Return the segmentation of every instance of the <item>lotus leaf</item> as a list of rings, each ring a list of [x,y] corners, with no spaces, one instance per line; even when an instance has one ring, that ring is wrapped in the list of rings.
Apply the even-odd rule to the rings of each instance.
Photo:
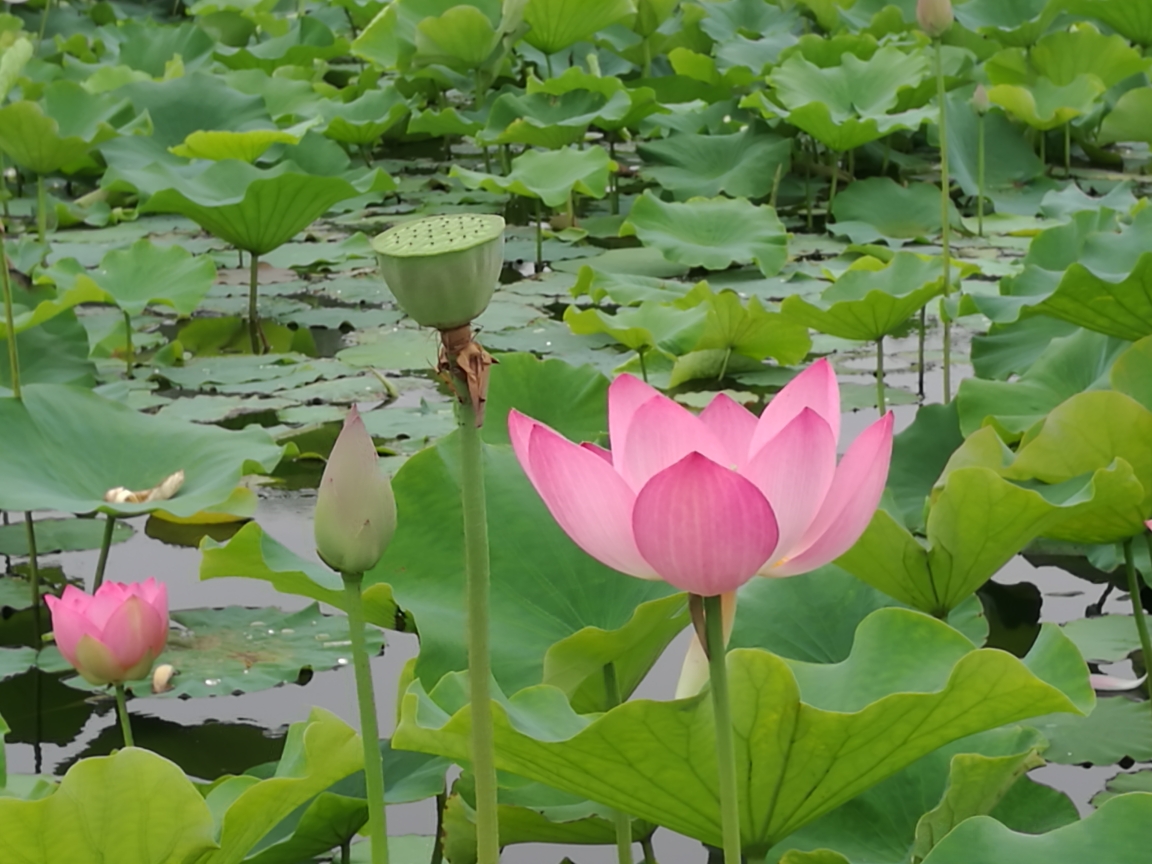
[[[647,163],[641,173],[673,193],[680,200],[695,197],[713,197],[723,192],[733,197],[764,198],[771,192],[776,178],[787,173],[791,160],[791,141],[772,135],[758,134],[753,127],[744,132],[730,135],[675,134],[666,139],[638,145],[638,151]]]
[[[1055,763],[1069,765],[1112,765],[1130,759],[1140,762],[1152,760],[1152,734],[1147,721],[1147,704],[1117,696],[1097,700],[1096,708],[1085,717],[1068,717],[1064,715],[1052,715],[1036,718],[1028,723],[1048,739],[1050,743],[1046,758]]]
[[[33,56],[33,44],[27,39],[22,37],[17,39],[0,54],[0,103],[4,99],[15,84],[23,68]]]
[[[651,87],[639,86],[627,87],[618,78],[593,75],[583,71],[580,67],[573,66],[560,75],[542,81],[534,76],[529,77],[526,90],[528,94],[546,93],[557,97],[573,91],[592,91],[610,99],[622,91],[629,98],[630,108],[620,117],[615,117],[615,111],[607,112],[602,110],[595,120],[595,126],[609,132],[635,128],[645,118],[658,113],[668,113],[668,109],[657,100],[655,91]]]
[[[627,220],[621,228],[621,236],[636,235],[645,244],[659,249],[668,260],[691,266],[700,266],[712,270],[723,270],[734,264],[755,263],[765,276],[777,275],[787,261],[787,232],[772,207],[751,205],[746,199],[698,198],[682,203],[665,203],[647,191],[634,202]]]
[[[546,55],[554,54],[574,44],[588,39],[601,30],[636,12],[634,0],[528,0],[523,7],[523,20],[530,27],[524,39]]]
[[[1046,32],[1051,23],[1060,13],[1060,5],[1046,0],[970,0],[961,4],[956,4],[955,11],[956,18],[966,27],[1007,45],[1031,45]]]
[[[389,69],[408,69],[413,63],[417,50],[418,28],[421,23],[429,19],[441,18],[442,24],[431,26],[432,33],[421,37],[426,47],[435,49],[428,62],[441,62],[448,57],[435,54],[441,48],[433,43],[448,33],[455,34],[451,47],[461,52],[455,58],[474,56],[478,51],[477,45],[460,45],[458,29],[483,36],[485,32],[469,13],[454,12],[445,23],[442,18],[452,10],[464,6],[476,9],[486,17],[492,30],[501,26],[503,4],[497,0],[399,0],[385,6],[352,43],[352,54]],[[518,23],[512,20],[506,23],[514,30]]]
[[[1060,6],[1072,13],[1095,18],[1125,37],[1142,46],[1152,46],[1152,3],[1147,0],[1129,0],[1119,3],[1114,0],[1063,0]]]
[[[574,333],[581,335],[600,333],[610,336],[625,347],[641,353],[655,349],[677,356],[689,353],[702,337],[707,319],[707,308],[703,306],[687,309],[676,308],[654,301],[647,301],[632,309],[622,309],[611,315],[598,309],[577,310],[571,305],[565,310],[564,320]]]
[[[38,554],[51,554],[63,551],[80,551],[100,548],[105,527],[104,520],[71,518],[67,519],[42,519],[35,522],[35,537]],[[27,534],[24,523],[0,526],[0,554],[8,556],[28,556]],[[130,539],[135,533],[129,525],[118,521],[114,527],[111,542],[117,544]]]
[[[587,90],[572,90],[558,97],[543,93],[520,95],[505,92],[491,104],[486,127],[478,137],[482,143],[495,144],[515,143],[552,149],[556,149],[582,140],[590,125],[597,123],[602,118],[611,121],[620,121],[631,109],[631,100],[625,92],[618,91],[609,97]]]
[[[820,332],[848,339],[874,341],[894,332],[931,299],[944,293],[944,284],[940,266],[934,258],[900,252],[886,265],[870,256],[860,259],[820,296],[820,305],[813,304],[796,295],[788,296],[780,308],[784,314]]]
[[[905,187],[886,177],[873,177],[853,183],[837,196],[831,207],[837,221],[829,228],[835,233],[848,236],[853,243],[861,244],[883,240],[894,245],[934,235],[942,230],[939,187],[923,183],[912,183]],[[950,220],[954,226],[960,223],[959,213],[949,201]]]
[[[102,512],[132,514],[163,510],[184,519],[227,500],[245,472],[272,470],[280,459],[280,450],[263,430],[255,427],[235,432],[147,416],[81,389],[49,384],[25,385],[22,402],[11,398],[0,399],[0,424],[5,430],[5,446],[0,453],[0,510],[52,510],[75,513]],[[176,497],[160,503],[108,505],[103,496],[111,488],[147,489],[179,470],[185,471],[186,480]]]
[[[1013,123],[1004,112],[990,111],[984,115],[982,121],[986,153],[995,153],[995,159],[985,159],[984,194],[992,198],[999,189],[1009,190],[1038,178],[1044,171],[1045,167],[1024,135],[1021,127]],[[967,195],[979,195],[979,171],[978,154],[981,120],[972,104],[968,87],[948,94],[947,101],[947,127],[951,176]]]
[[[1123,661],[1140,648],[1140,642],[1134,617],[1127,615],[1105,615],[1097,617],[1078,619],[1061,626],[1065,634],[1073,641],[1087,661],[1106,663]]]
[[[95,370],[89,358],[90,349],[87,332],[72,310],[66,309],[46,321],[23,332],[16,341],[21,383],[67,384],[83,387],[95,386]],[[11,380],[7,345],[0,355],[0,386],[11,387]]]
[[[326,60],[347,55],[350,45],[347,40],[334,34],[328,26],[316,17],[305,16],[286,32],[250,47],[217,46],[214,56],[229,69],[261,69],[269,74],[284,66],[311,66],[315,61]]]
[[[178,56],[185,70],[197,68],[208,60],[214,45],[213,39],[202,29],[192,22],[186,22],[170,27],[156,27],[135,19],[129,19],[118,22],[117,30],[120,41],[118,60],[132,69],[146,73],[151,78],[160,78],[166,74],[168,65],[173,58]]]
[[[416,26],[414,37],[416,52],[416,61],[421,64],[438,64],[462,71],[478,70],[487,64],[492,54],[501,44],[502,33],[497,30],[487,15],[475,6],[462,4],[450,8],[441,15],[424,18]]]
[[[268,127],[270,119],[264,100],[258,96],[237,92],[221,77],[202,72],[194,73],[170,80],[141,82],[127,85],[116,92],[129,98],[137,113],[147,111],[152,121],[154,142],[164,147],[177,146],[190,134],[203,130],[238,130],[254,127]]]
[[[1053,704],[1059,711],[1084,712],[1093,704],[1080,654],[1054,629],[1047,629],[1024,663],[1000,651],[979,649],[945,624],[915,612],[881,608],[860,624],[851,656],[842,664],[825,665],[786,661],[760,650],[735,649],[728,656],[742,817],[742,844],[747,853],[760,856],[780,840],[937,748],[961,737],[1031,716]],[[670,702],[634,701],[596,717],[575,715],[559,691],[541,685],[493,705],[497,767],[600,802],[715,845],[720,840],[713,748],[699,746],[698,741],[712,739],[713,723],[708,695]],[[460,675],[447,676],[429,696],[416,681],[404,697],[401,723],[393,739],[395,745],[464,759],[470,722]],[[626,734],[629,746],[624,759],[616,743]],[[909,658],[894,668],[893,657]]]
[[[736,291],[726,290],[714,294],[706,283],[700,283],[674,304],[680,308],[689,309],[701,305],[708,310],[704,328],[692,349],[694,353],[709,351],[716,352],[721,365],[716,377],[722,377],[729,355],[737,355],[760,361],[770,357],[785,365],[799,364],[813,347],[805,329],[779,313],[766,311],[757,297],[751,297],[745,306]]]
[[[363,147],[371,145],[410,114],[408,103],[394,87],[380,90],[373,90],[350,102],[342,103],[326,99],[319,103],[319,113],[327,122],[323,129],[324,136],[339,142]]]
[[[200,159],[217,160],[233,159],[252,164],[276,143],[298,144],[301,136],[279,129],[255,129],[242,132],[228,131],[196,131],[187,136],[182,144],[168,149],[176,155],[188,159]]]
[[[1004,84],[995,85],[987,90],[990,100],[1030,126],[1041,131],[1052,130],[1092,111],[1097,99],[1105,90],[1101,81],[1093,75],[1083,75],[1066,85],[1058,85],[1043,77],[1031,82],[1028,86]]]
[[[449,175],[459,179],[468,188],[482,188],[490,192],[513,194],[539,199],[547,206],[553,208],[565,205],[574,192],[602,199],[607,192],[609,176],[618,167],[602,147],[594,146],[581,150],[567,147],[548,152],[533,150],[526,151],[512,161],[511,172],[506,176],[493,175],[453,166]]]
[[[699,25],[701,30],[717,42],[713,49],[718,71],[724,74],[735,67],[744,67],[759,76],[768,65],[777,63],[783,50],[795,44],[802,30],[802,20],[796,9],[787,10],[752,0],[726,0],[709,4]]]
[[[1035,83],[1040,75],[1060,87],[1072,85],[1082,76],[1094,76],[1108,89],[1128,78],[1145,72],[1150,64],[1119,35],[1104,36],[1088,24],[1071,31],[1051,33],[1040,39],[1030,50],[1010,49],[999,53],[988,60],[984,68],[992,85],[1015,85],[1025,87]]]

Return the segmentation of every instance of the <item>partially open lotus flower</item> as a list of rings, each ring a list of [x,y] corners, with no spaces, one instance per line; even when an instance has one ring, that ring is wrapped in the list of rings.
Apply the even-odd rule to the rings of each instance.
[[[812,570],[840,556],[856,542],[873,515],[886,481],[892,441],[892,414],[886,415],[860,435],[837,466],[840,409],[838,386],[830,364],[822,359],[796,378],[775,397],[759,418],[722,393],[698,416],[632,376],[622,375],[609,388],[608,416],[611,451],[570,442],[548,427],[514,411],[509,416],[510,439],[521,464],[557,522],[582,549],[610,567],[639,578],[662,579],[678,588],[703,596],[732,592],[755,575],[788,576]]]
[[[919,26],[927,35],[933,38],[938,38],[948,31],[954,22],[954,16],[951,0],[917,0],[916,16]]]
[[[85,680],[94,685],[118,684],[146,677],[166,643],[168,628],[167,586],[150,578],[140,583],[125,584],[105,582],[92,596],[72,586],[66,587],[61,597],[45,597],[51,613],[54,637],[60,652]]]
[[[455,214],[435,216],[403,223],[377,236],[372,242],[384,280],[405,312],[419,324],[444,331],[467,325],[485,310],[496,288],[503,263],[503,237],[504,221],[500,216],[485,214]]]
[[[355,407],[349,412],[329,458],[319,486],[314,517],[314,534],[317,551],[324,562],[341,573],[362,574],[378,564],[395,530],[397,517],[395,499],[388,478],[380,473],[376,448]]]

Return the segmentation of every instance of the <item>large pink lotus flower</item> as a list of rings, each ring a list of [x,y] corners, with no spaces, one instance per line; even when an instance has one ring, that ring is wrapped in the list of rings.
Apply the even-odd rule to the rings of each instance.
[[[45,597],[51,613],[55,641],[62,654],[84,679],[95,685],[116,684],[146,677],[166,643],[169,622],[166,585],[150,578],[141,583],[125,584],[106,582],[92,596],[72,586],[66,587],[61,598]]]
[[[862,433],[837,465],[840,407],[838,386],[830,364],[822,359],[799,375],[774,398],[759,418],[721,393],[697,416],[633,376],[621,375],[609,388],[608,418],[611,453],[591,444],[575,445],[545,425],[512,410],[509,416],[509,435],[522,467],[558,523],[583,550],[608,566],[639,578],[660,579],[702,597],[732,592],[755,575],[788,576],[810,571],[842,555],[854,544],[871,520],[886,482],[892,443],[892,414],[886,415]]]

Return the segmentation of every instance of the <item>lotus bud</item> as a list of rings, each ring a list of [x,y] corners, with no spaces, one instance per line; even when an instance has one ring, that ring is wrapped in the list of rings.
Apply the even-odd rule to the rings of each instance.
[[[485,310],[496,288],[503,263],[503,237],[504,221],[500,216],[483,214],[454,214],[424,218],[399,225],[377,236],[372,242],[384,280],[405,312],[419,324],[444,331],[467,325]]]
[[[940,37],[949,30],[954,21],[954,17],[951,0],[917,0],[917,7],[916,12],[918,25],[927,35],[934,39]]]
[[[395,530],[397,517],[395,501],[389,480],[380,473],[375,446],[354,406],[350,411],[330,455],[320,483],[314,517],[314,534],[317,552],[327,565],[344,574],[361,574],[378,564]]]
[[[979,115],[983,115],[987,113],[991,107],[990,99],[987,91],[983,84],[978,84],[972,97],[971,102],[973,107]]]

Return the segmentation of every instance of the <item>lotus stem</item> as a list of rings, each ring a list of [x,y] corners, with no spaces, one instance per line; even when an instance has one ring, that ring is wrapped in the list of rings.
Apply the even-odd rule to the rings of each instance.
[[[1071,177],[1071,120],[1064,127],[1064,149],[1065,171],[1066,177]]]
[[[476,415],[466,382],[455,374],[452,379],[457,388],[456,412],[461,444],[461,472],[467,603],[466,625],[469,663],[468,675],[471,711],[471,746],[472,768],[475,777],[477,864],[496,864],[500,860],[493,722],[491,714],[489,636],[489,592],[490,570],[482,444]],[[457,370],[456,356],[449,356],[450,368]]]
[[[364,759],[364,765],[368,807],[368,819],[372,864],[388,864],[388,847],[383,766],[379,745],[379,726],[377,717],[371,666],[364,638],[365,620],[362,597],[363,573],[342,573],[346,611],[350,632]]]
[[[985,147],[986,140],[985,115],[981,113],[978,117],[978,185],[977,212],[978,224],[978,236],[984,237],[984,224],[985,204],[984,197],[986,170]]]
[[[652,55],[650,38],[645,38],[642,44],[643,48],[642,78],[646,79],[651,76],[651,69]]]
[[[884,340],[882,335],[876,342],[877,349],[876,350],[877,359],[876,364],[877,394],[879,415],[883,417],[886,412],[886,398],[885,381],[884,358]]]
[[[1132,548],[1132,540],[1130,537],[1124,544],[1128,585],[1146,673],[1145,687],[1152,705],[1152,674],[1148,674],[1152,668],[1152,641],[1150,637],[1141,597],[1140,584],[1140,578],[1135,569]],[[1152,556],[1152,536],[1146,533],[1145,536],[1150,556]]]
[[[922,307],[919,314],[918,333],[918,395],[922,401],[925,396],[925,355],[926,329],[926,307]]]
[[[619,176],[618,172],[612,172],[610,179],[609,201],[611,215],[619,215]],[[616,162],[615,136],[614,132],[609,131],[606,136],[607,140],[610,160]]]
[[[10,215],[7,193],[7,169],[5,159],[3,153],[0,153],[0,205],[3,218],[8,219]],[[0,232],[2,232],[2,226],[0,226]]]
[[[46,32],[46,27],[49,14],[52,3],[52,0],[45,0],[45,4],[43,9],[41,22],[38,37],[38,42],[43,42]]]
[[[644,856],[643,864],[658,864],[650,835],[641,841],[641,845]]]
[[[447,802],[447,796],[446,792],[441,792],[436,797],[436,804],[437,822],[433,848],[430,861],[430,864],[442,864],[444,851],[444,822],[445,810]]]
[[[135,746],[126,701],[124,687],[122,683],[116,683],[114,687],[117,709],[125,746],[130,747]]]
[[[537,274],[543,271],[542,249],[542,243],[543,239],[542,230],[542,214],[541,199],[537,198],[535,202],[536,240],[536,255],[535,270]]]
[[[732,722],[731,716],[720,595],[703,597],[705,628],[716,739],[718,779],[723,841],[723,864],[741,864],[741,838],[739,816],[739,804]]]
[[[771,208],[776,209],[778,200],[779,191],[783,176],[784,163],[777,164],[769,200]]]
[[[36,215],[37,225],[38,240],[41,245],[46,244],[47,225],[48,221],[47,204],[47,197],[46,186],[43,175],[37,175],[37,211]]]
[[[952,289],[951,272],[951,231],[949,205],[950,179],[946,111],[946,87],[943,63],[942,41],[937,37],[935,44],[937,91],[939,106],[939,130],[941,165],[941,203],[943,267],[945,298],[949,297]],[[946,315],[943,315],[943,400],[945,404],[951,402],[951,324]]]
[[[631,849],[631,819],[628,814],[616,809],[614,813],[614,819],[618,864],[634,864]],[[621,698],[615,664],[610,662],[603,667],[603,671],[605,686],[607,711],[621,704]]]
[[[1039,134],[1039,156],[1040,160],[1044,166],[1045,172],[1047,172],[1046,140],[1046,131],[1041,130]]]
[[[12,291],[5,245],[5,233],[3,224],[0,224],[0,288],[3,294],[6,330],[6,338],[10,368],[11,388],[16,399],[21,399],[21,388],[18,351],[17,349]]]
[[[249,304],[248,313],[251,349],[254,355],[262,354],[262,335],[258,315],[258,268],[259,256],[251,251],[250,257]]]
[[[546,67],[547,75],[550,80],[553,76],[554,78],[553,71],[552,57],[550,53],[545,55]]]
[[[28,550],[29,573],[32,598],[33,619],[35,650],[39,652],[41,645],[42,628],[41,623],[41,597],[38,561],[38,556],[33,515],[31,511],[25,511],[24,516],[26,539]]]
[[[350,864],[351,860],[351,840],[345,840],[340,847],[340,860],[341,864]]]
[[[830,150],[831,182],[828,203],[828,216],[831,216],[833,205],[838,191],[839,173],[839,159],[836,150]],[[826,216],[826,229],[828,220]]]
[[[642,349],[637,349],[638,359],[641,371],[642,379],[645,383],[648,383],[648,375],[645,358],[647,348],[640,348]]]
[[[116,522],[116,516],[112,514],[106,514],[106,523],[96,569],[92,591],[95,593],[103,583],[105,571]]]
[[[126,374],[128,378],[132,378],[135,361],[135,357],[133,341],[133,330],[131,317],[128,311],[123,311],[125,326],[126,350],[125,348],[126,370]]]
[[[891,155],[891,136],[889,136],[884,139],[884,154],[882,160],[880,175],[885,176],[887,175],[890,163]]]

